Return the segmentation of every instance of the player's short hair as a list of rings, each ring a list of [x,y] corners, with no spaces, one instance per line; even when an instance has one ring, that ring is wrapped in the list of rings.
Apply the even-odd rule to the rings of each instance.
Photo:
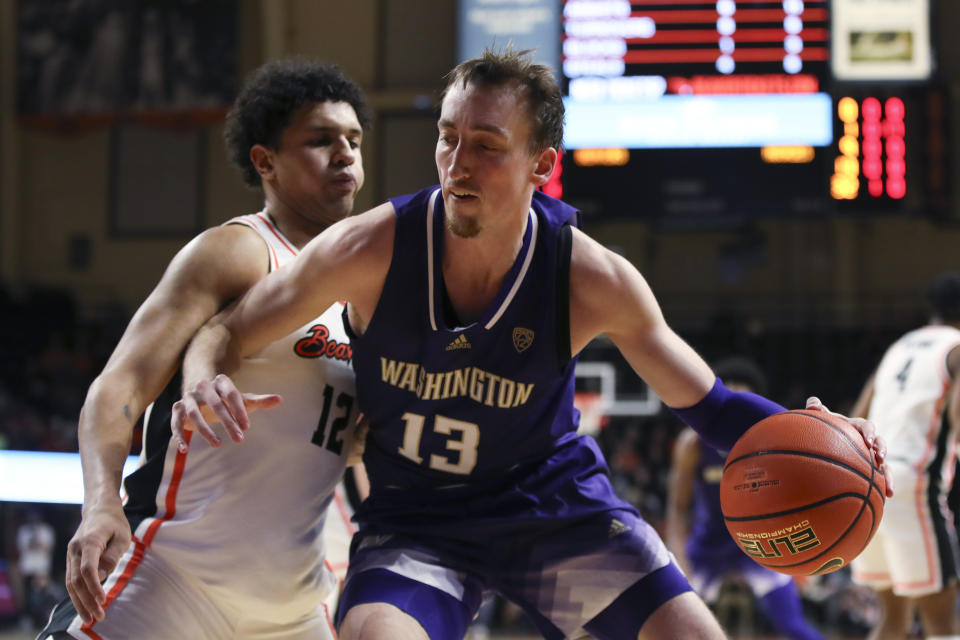
[[[531,55],[533,50],[516,50],[508,45],[501,54],[486,48],[481,56],[463,62],[446,75],[447,83],[444,94],[455,84],[465,87],[469,84],[481,86],[498,86],[513,84],[524,88],[528,101],[531,124],[531,152],[538,153],[550,147],[560,150],[563,138],[564,108],[560,89],[555,80],[553,72],[548,66],[533,63]]]
[[[767,378],[757,363],[748,358],[740,356],[732,356],[717,361],[713,367],[715,375],[727,385],[737,383],[746,385],[754,392],[763,396],[767,390]]]
[[[260,177],[250,158],[250,150],[256,143],[277,150],[283,132],[289,125],[295,113],[305,105],[326,102],[344,102],[352,105],[362,129],[369,130],[372,119],[367,99],[362,89],[342,72],[338,66],[302,58],[286,58],[265,63],[250,74],[227,115],[224,135],[229,157],[234,164],[241,169],[244,182],[251,186],[261,186]]]
[[[943,272],[933,278],[928,284],[926,290],[926,298],[934,313],[940,321],[953,324],[960,322],[960,272]]]

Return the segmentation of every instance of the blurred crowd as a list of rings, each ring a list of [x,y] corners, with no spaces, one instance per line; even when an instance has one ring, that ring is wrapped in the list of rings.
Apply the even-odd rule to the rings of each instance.
[[[67,292],[55,289],[36,289],[17,295],[0,288],[0,351],[5,355],[0,361],[0,448],[22,450],[77,451],[76,421],[88,386],[104,365],[127,320],[125,311],[118,306],[99,309],[94,318],[82,317],[72,296]]]
[[[17,296],[0,289],[0,351],[0,449],[77,451],[76,421],[88,386],[102,368],[128,320],[125,310],[107,306],[95,314],[79,313],[75,301],[65,292],[40,288]],[[771,383],[768,395],[788,407],[802,406],[807,395],[818,394],[831,409],[847,411],[865,379],[882,354],[883,348],[908,327],[877,329],[818,329],[762,330],[745,319],[719,317],[704,330],[678,330],[709,362],[734,353],[751,356],[766,370]],[[0,623],[34,628],[42,622],[53,600],[65,595],[62,584],[66,545],[79,521],[79,505],[0,504],[4,555],[0,556]],[[617,493],[635,505],[662,534],[672,445],[682,426],[670,412],[662,411],[652,416],[613,416],[603,419],[597,438],[608,457]],[[800,585],[809,619],[835,637],[862,637],[878,614],[870,593],[851,584],[848,573],[840,571]],[[717,613],[731,629],[746,634],[764,633],[763,622],[754,616],[747,596],[735,583],[730,585]],[[489,633],[531,632],[522,613],[495,599],[486,606],[471,635],[478,639]],[[611,362],[617,367],[618,384],[642,386],[612,346],[596,341],[586,349],[581,360]]]

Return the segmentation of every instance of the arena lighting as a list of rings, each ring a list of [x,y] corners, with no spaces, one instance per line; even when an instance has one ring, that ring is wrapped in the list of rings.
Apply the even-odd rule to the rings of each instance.
[[[580,166],[623,166],[629,161],[630,153],[628,149],[622,148],[604,148],[600,149],[590,148],[582,148],[573,150],[573,158],[575,163]]]
[[[0,450],[0,501],[14,502],[82,504],[83,499],[83,487],[80,455],[76,453],[6,450]],[[139,459],[135,456],[129,456],[125,462],[122,474],[124,478],[137,468]]]
[[[825,93],[800,94],[708,95],[666,95],[657,100],[604,101],[596,102],[565,98],[566,118],[564,145],[567,149],[623,147],[633,149],[660,148],[711,148],[761,147],[767,145],[798,145],[827,146],[833,141],[832,120],[832,99]]]
[[[837,113],[843,127],[843,135],[838,142],[839,155],[834,161],[834,173],[831,179],[831,195],[836,199],[855,199],[860,196],[861,176],[866,187],[866,193],[873,198],[903,199],[906,194],[906,181],[905,106],[902,99],[894,96],[883,100],[870,96],[859,102],[850,96],[838,100]]]
[[[815,156],[815,149],[811,146],[794,146],[766,146],[761,148],[761,157],[764,162],[774,164],[793,164],[808,163],[813,161]]]
[[[892,199],[902,199],[906,192],[906,183],[905,176],[906,172],[905,151],[905,109],[903,101],[896,97],[890,97],[884,103],[885,118],[882,128],[882,133],[885,139],[885,152],[886,156],[885,169],[887,177],[886,188],[886,194]]]
[[[837,143],[840,154],[835,160],[834,171],[830,181],[830,191],[832,198],[840,200],[851,200],[856,198],[859,193],[860,155],[859,135],[860,129],[858,122],[860,107],[856,100],[850,97],[843,97],[838,102],[837,111],[844,128],[844,134]]]

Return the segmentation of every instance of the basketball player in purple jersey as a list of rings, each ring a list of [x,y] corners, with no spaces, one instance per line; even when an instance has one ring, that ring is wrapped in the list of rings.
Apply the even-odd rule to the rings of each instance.
[[[741,550],[726,528],[720,505],[720,481],[726,456],[703,444],[693,429],[685,428],[678,437],[674,450],[667,504],[666,541],[675,554],[695,590],[708,603],[715,602],[724,580],[735,576],[745,581],[757,599],[759,607],[779,635],[792,640],[823,640],[823,636],[810,626],[803,617],[802,604],[792,577],[761,566]],[[728,358],[714,366],[714,373],[730,390],[761,393],[765,391],[765,376],[754,363],[743,358]]]
[[[195,428],[204,428],[201,407],[206,404],[227,424],[245,412],[225,371],[303,318],[339,299],[347,300],[359,400],[370,424],[364,457],[372,492],[357,514],[359,526],[340,610],[340,633],[343,640],[461,639],[485,591],[495,591],[523,607],[545,637],[720,639],[724,634],[675,564],[656,532],[613,492],[602,455],[593,439],[576,436],[578,416],[573,406],[575,356],[599,333],[607,334],[656,393],[715,446],[727,449],[754,422],[783,408],[760,397],[727,390],[698,355],[667,326],[650,289],[634,267],[575,228],[576,210],[534,191],[552,175],[562,139],[563,103],[551,69],[531,63],[526,54],[509,51],[466,61],[451,72],[442,102],[435,157],[441,184],[392,201],[337,224],[311,242],[289,268],[270,276],[198,333],[185,359],[185,395],[177,413]],[[865,420],[859,423],[879,459],[885,454]]]
[[[353,379],[339,305],[330,305],[268,346],[237,372],[245,387],[272,387],[284,394],[283,406],[255,414],[242,426],[199,433],[180,450],[171,440],[171,404],[181,395],[177,373],[182,353],[196,328],[271,271],[281,270],[315,234],[349,214],[364,178],[360,145],[371,120],[364,92],[336,67],[303,60],[278,60],[264,65],[251,74],[227,117],[225,135],[231,155],[248,185],[263,188],[264,210],[230,220],[199,235],[178,253],[157,286],[137,311],[106,366],[90,388],[80,417],[79,436],[85,489],[82,522],[68,546],[66,581],[71,600],[59,604],[38,638],[261,640],[311,640],[336,637],[323,602],[336,581],[325,565],[324,521],[349,453],[356,413]],[[121,504],[120,480],[136,420],[145,411],[141,466],[124,481],[128,502]],[[251,446],[219,445],[228,438]],[[261,397],[265,406],[276,405],[276,397]]]

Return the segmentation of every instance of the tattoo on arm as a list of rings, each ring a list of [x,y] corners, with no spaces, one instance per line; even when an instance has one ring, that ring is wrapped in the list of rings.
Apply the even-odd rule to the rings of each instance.
[[[124,415],[128,421],[129,422],[133,422],[133,419],[128,405],[124,405],[123,407],[123,411]]]

